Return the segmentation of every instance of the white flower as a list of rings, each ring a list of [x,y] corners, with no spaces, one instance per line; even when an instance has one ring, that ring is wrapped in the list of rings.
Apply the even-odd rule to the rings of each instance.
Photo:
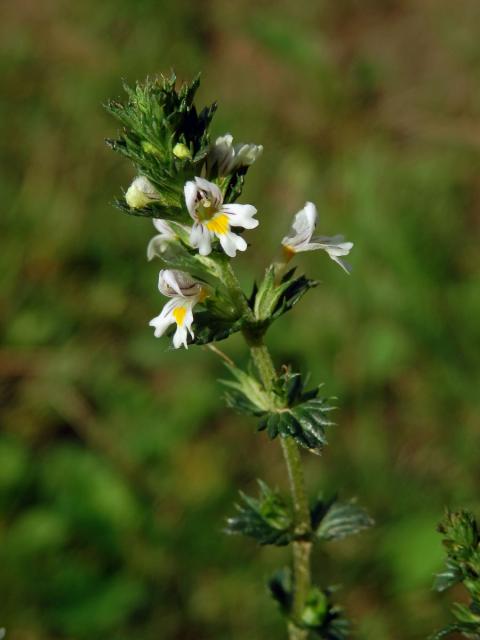
[[[247,247],[246,241],[240,236],[230,231],[231,227],[241,227],[247,229],[252,229],[258,226],[258,221],[253,217],[257,212],[256,208],[250,205],[230,204],[223,204],[222,194],[218,186],[200,177],[196,177],[193,181],[187,182],[184,188],[186,206],[194,222],[190,234],[190,242],[193,248],[198,248],[200,255],[206,256],[212,252],[211,244],[214,237],[218,238],[223,249],[228,256],[235,257],[237,251],[245,251]]]
[[[324,236],[320,236],[312,237],[315,230],[318,214],[315,206],[312,202],[307,202],[304,208],[296,214],[289,235],[283,238],[282,243],[285,255],[288,260],[293,257],[295,253],[320,249],[326,251],[332,260],[336,261],[348,274],[352,268],[340,257],[348,255],[353,246],[353,242],[346,242],[343,235],[337,235],[332,237]]]
[[[251,166],[263,151],[263,145],[247,144],[244,143],[233,145],[233,138],[231,134],[227,134],[217,138],[215,144],[211,149],[207,158],[207,164],[210,170],[216,167],[219,176],[225,176],[229,174],[233,171],[243,166]]]
[[[152,219],[155,228],[160,232],[149,241],[147,248],[147,259],[151,260],[155,257],[165,252],[169,243],[178,237],[168,222],[162,219]]]
[[[151,202],[159,199],[160,195],[151,182],[145,176],[138,176],[133,181],[129,187],[125,195],[125,199],[130,208],[136,209],[145,207]]]
[[[149,325],[155,328],[154,337],[161,337],[170,325],[175,323],[177,328],[173,337],[173,345],[175,349],[183,345],[188,349],[187,342],[188,332],[193,339],[194,335],[191,326],[193,322],[193,309],[196,304],[204,300],[206,296],[206,290],[203,284],[195,279],[186,272],[166,269],[160,271],[158,286],[161,293],[167,297],[171,298],[164,307],[161,313],[150,321]]]

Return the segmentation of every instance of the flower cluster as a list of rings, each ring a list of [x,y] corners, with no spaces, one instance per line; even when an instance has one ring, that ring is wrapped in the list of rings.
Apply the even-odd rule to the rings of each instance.
[[[218,185],[199,176],[186,183],[184,188],[185,206],[193,221],[191,228],[182,225],[183,231],[187,233],[190,248],[197,251],[202,256],[209,256],[216,239],[227,256],[235,257],[237,251],[246,251],[247,244],[243,237],[233,232],[231,228],[254,229],[259,223],[255,216],[258,210],[252,205],[224,204],[222,193]],[[159,284],[160,292],[171,299],[165,306],[161,314],[149,323],[155,327],[155,337],[161,337],[169,325],[175,322],[178,326],[173,339],[173,347],[187,346],[187,329],[192,338],[193,306],[205,299],[205,288],[187,273],[173,270],[161,270]],[[322,249],[349,274],[351,267],[343,259],[353,247],[353,243],[345,241],[343,236],[313,236],[316,227],[318,216],[315,204],[309,202],[295,215],[290,232],[281,242],[286,263],[297,253]],[[169,244],[180,240],[171,223],[162,219],[154,219],[153,223],[159,233],[150,240],[146,251],[149,259],[162,254]],[[141,177],[134,180],[127,193],[127,199],[143,202],[155,198],[155,189],[146,178]],[[141,196],[136,192],[141,186]]]
[[[173,79],[141,86],[129,92],[130,102],[125,105],[113,103],[108,107],[124,126],[122,138],[108,142],[114,149],[129,157],[136,166],[137,174],[119,203],[120,208],[131,214],[151,217],[157,233],[147,245],[147,259],[160,258],[168,268],[160,271],[159,288],[161,293],[170,298],[160,315],[150,322],[159,338],[171,324],[177,324],[173,339],[173,347],[187,346],[188,335],[194,340],[193,307],[205,301],[205,284],[212,276],[216,281],[210,289],[211,309],[217,301],[217,284],[227,259],[247,250],[248,245],[243,233],[258,228],[257,210],[253,205],[237,203],[248,170],[263,152],[263,146],[249,143],[235,143],[230,132],[210,143],[208,127],[215,110],[215,104],[198,111],[192,101],[199,81],[184,85],[178,93]],[[282,259],[273,264],[270,272],[274,280],[261,287],[256,306],[258,320],[268,321],[268,315],[285,302],[284,309],[295,302],[286,303],[282,292],[289,292],[292,300],[297,291],[283,280],[279,286],[285,266],[297,253],[322,249],[348,273],[351,267],[344,260],[354,245],[339,235],[331,237],[314,235],[318,215],[314,203],[308,202],[294,217],[290,231],[281,241]],[[195,278],[198,274],[207,279],[201,282]],[[275,292],[267,289],[277,286]]]

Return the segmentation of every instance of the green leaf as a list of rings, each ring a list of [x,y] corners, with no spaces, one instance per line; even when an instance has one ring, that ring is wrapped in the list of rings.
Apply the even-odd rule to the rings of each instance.
[[[231,319],[213,315],[209,310],[196,312],[194,315],[194,321],[193,325],[194,337],[191,344],[202,345],[223,340],[227,338],[234,333],[241,330],[243,322],[242,318]]]
[[[286,369],[276,382],[273,392],[267,392],[256,380],[254,393],[252,385],[248,388],[237,381],[229,386],[233,391],[227,395],[227,403],[232,407],[246,414],[260,417],[258,431],[266,430],[270,438],[283,437],[292,437],[300,445],[315,453],[320,453],[326,443],[326,428],[334,424],[327,416],[333,408],[325,398],[318,397],[320,386],[306,391],[301,375]]]
[[[284,614],[288,616],[291,610],[293,595],[293,584],[291,570],[288,568],[284,568],[277,571],[268,582],[268,586],[272,597],[277,603]]]
[[[318,281],[310,279],[303,275],[295,279],[293,277],[282,281],[282,287],[284,287],[273,311],[271,317],[271,321],[276,319],[291,309],[303,296],[310,289],[315,287],[319,284]],[[293,275],[293,270],[286,275]]]
[[[339,502],[334,498],[329,501],[325,501],[318,499],[314,504],[311,511],[312,523],[312,527],[317,537],[323,540],[339,540],[351,535],[354,535],[374,525],[374,521],[366,512],[353,501],[347,502]]]
[[[240,413],[256,416],[261,416],[268,412],[271,406],[271,399],[269,395],[255,376],[251,375],[232,365],[225,365],[233,376],[233,380],[220,380],[224,386],[228,387],[229,391],[226,395],[226,401],[228,406],[235,409]]]
[[[123,199],[116,199],[114,202],[114,206],[122,212],[132,216],[147,218],[156,218],[167,219],[176,222],[185,222],[185,215],[183,210],[181,207],[173,205],[165,205],[158,202],[153,202],[142,208],[130,208]]]
[[[295,269],[289,271],[277,283],[278,273],[278,265],[274,264],[267,269],[264,279],[252,296],[251,304],[254,311],[255,316],[258,320],[270,323],[292,308],[310,288],[317,286],[318,282],[302,276],[298,278],[293,277]]]
[[[458,566],[451,561],[447,560],[446,567],[443,572],[440,573],[435,576],[434,584],[433,588],[438,592],[442,592],[450,588],[461,581],[463,576],[462,572]]]
[[[241,493],[242,504],[236,505],[237,515],[227,520],[226,532],[232,534],[241,534],[254,538],[260,545],[270,545],[284,546],[292,540],[293,532],[293,519],[291,510],[280,495],[272,490],[263,482],[259,480],[260,494],[258,500]]]

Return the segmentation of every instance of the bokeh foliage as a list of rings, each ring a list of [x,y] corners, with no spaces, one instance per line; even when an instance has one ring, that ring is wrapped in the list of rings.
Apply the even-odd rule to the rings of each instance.
[[[326,383],[326,393],[341,398],[325,455],[306,459],[310,492],[341,486],[347,496],[356,495],[377,521],[375,530],[327,549],[315,568],[323,583],[344,585],[335,595],[355,619],[360,639],[422,638],[449,621],[449,598],[431,592],[432,576],[442,567],[442,550],[435,528],[445,505],[478,507],[478,412],[480,299],[478,292],[478,150],[480,44],[477,31],[480,9],[476,0],[424,2],[379,1],[223,3],[110,0],[101,3],[23,2],[2,6],[2,89],[0,127],[4,161],[0,181],[2,207],[0,392],[2,406],[0,448],[0,622],[14,640],[62,638],[159,638],[166,640],[281,637],[283,630],[266,593],[258,599],[256,586],[285,560],[283,548],[262,553],[244,540],[223,536],[222,529],[239,486],[254,495],[259,474],[273,487],[282,486],[285,476],[279,454],[265,436],[254,434],[252,424],[223,407],[217,378],[225,376],[222,365],[200,347],[176,354],[153,338],[148,323],[163,303],[156,289],[157,265],[145,262],[145,246],[153,231],[148,220],[127,218],[110,206],[121,182],[127,187],[132,177],[125,164],[104,147],[103,138],[115,136],[115,125],[101,107],[111,96],[121,95],[121,77],[130,82],[174,68],[181,79],[203,71],[200,103],[219,101],[216,131],[265,145],[265,153],[252,170],[243,198],[258,206],[260,222],[271,230],[238,261],[246,283],[260,278],[291,218],[308,197],[320,206],[322,233],[342,232],[356,243],[349,280],[323,255],[302,256],[306,271],[321,282],[304,303],[274,326],[270,338],[277,361],[292,362]],[[245,354],[235,336],[224,347],[241,362]]]

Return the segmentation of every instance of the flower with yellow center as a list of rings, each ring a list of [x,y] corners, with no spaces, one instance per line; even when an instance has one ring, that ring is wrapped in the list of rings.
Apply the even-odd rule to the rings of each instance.
[[[346,242],[343,235],[337,235],[332,237],[324,236],[319,236],[313,237],[317,221],[318,215],[315,205],[311,202],[307,202],[304,208],[295,215],[294,220],[289,235],[283,238],[282,242],[284,253],[284,257],[288,261],[297,253],[306,251],[323,250],[327,252],[330,258],[336,262],[348,273],[351,269],[350,265],[343,260],[342,256],[348,255],[353,246],[353,242]]]
[[[200,254],[205,256],[211,253],[213,238],[218,238],[223,249],[228,256],[235,257],[237,251],[245,251],[247,247],[246,241],[240,236],[231,231],[231,227],[240,227],[246,229],[252,229],[258,226],[258,221],[254,217],[257,211],[252,205],[230,204],[223,204],[223,196],[217,185],[197,176],[193,181],[187,182],[184,188],[186,206],[194,222],[190,234],[190,243],[193,248],[198,248]]]
[[[155,329],[154,333],[155,337],[161,337],[170,325],[175,323],[177,328],[173,337],[173,348],[183,347],[188,348],[187,343],[188,333],[193,339],[194,335],[191,327],[193,322],[193,309],[196,304],[203,301],[207,294],[206,286],[185,272],[177,270],[167,270],[160,270],[158,285],[160,292],[170,299],[163,308],[162,312],[148,323]]]

